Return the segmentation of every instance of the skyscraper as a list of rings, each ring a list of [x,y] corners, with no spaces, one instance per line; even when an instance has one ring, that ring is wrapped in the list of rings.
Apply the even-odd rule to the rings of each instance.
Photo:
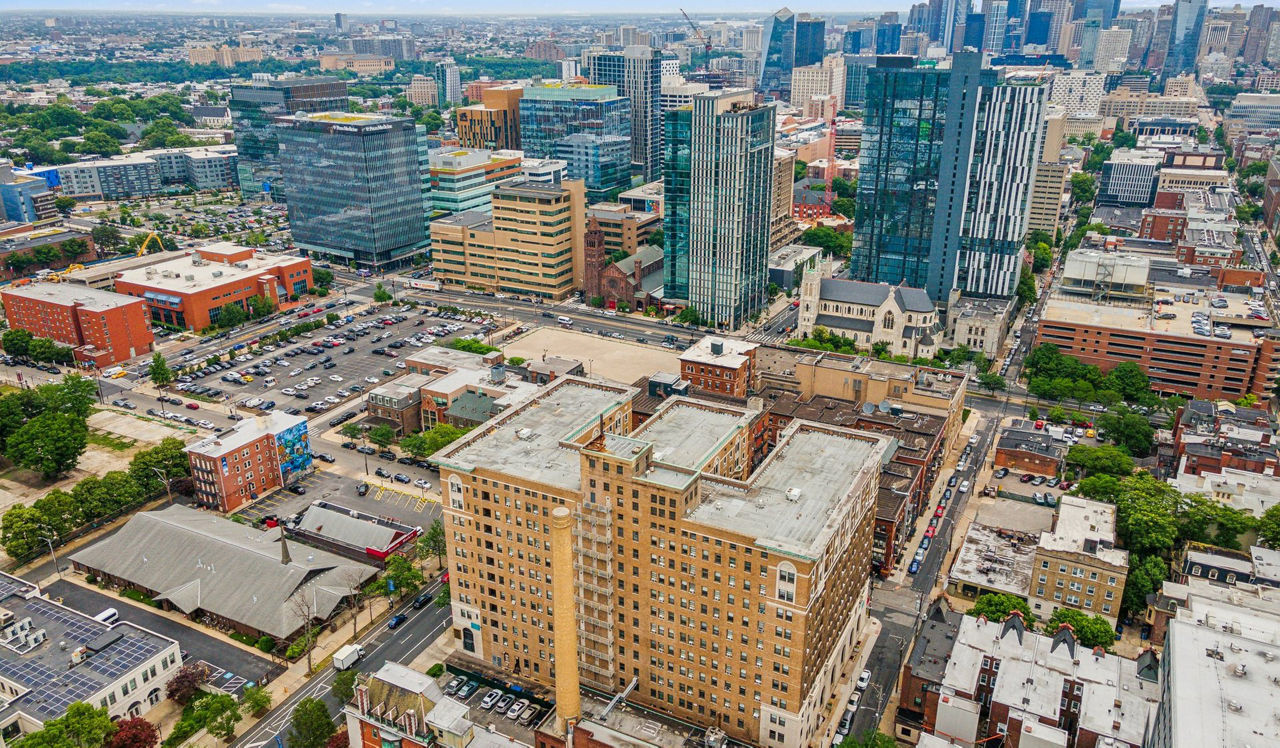
[[[1175,0],[1167,53],[1161,73],[1162,80],[1187,72],[1194,72],[1196,57],[1199,50],[1201,31],[1205,22],[1207,10],[1207,0]]]
[[[627,46],[621,53],[583,53],[583,61],[590,83],[615,86],[620,94],[630,99],[631,117],[631,161],[647,183],[660,177],[662,152],[661,95],[662,78],[661,69],[662,54],[647,46]]]
[[[616,86],[551,82],[526,86],[518,105],[521,146],[528,156],[538,158],[555,158],[555,143],[560,139],[579,132],[605,136],[631,137],[631,104],[628,98],[619,96]],[[571,172],[570,176],[580,178]]]
[[[442,108],[448,104],[461,104],[463,99],[459,68],[453,60],[447,60],[436,63],[435,72],[439,100]]]
[[[1041,117],[1046,94],[1042,85],[1007,85],[996,71],[982,68],[980,53],[956,53],[951,69],[918,68],[911,57],[882,58],[869,72],[865,126],[850,277],[863,281],[897,283],[925,289],[935,302],[944,302],[952,287],[975,296],[1011,296],[1017,285],[1021,246],[1041,140]],[[951,91],[966,91],[968,96],[951,96]]]
[[[762,41],[758,89],[764,94],[778,100],[789,101],[791,72],[795,65],[796,25],[796,16],[787,9],[783,8],[765,20]]]
[[[956,40],[955,36],[957,31],[965,25],[966,17],[971,13],[971,0],[942,0],[941,14],[939,20],[939,40],[947,50],[954,50]]]
[[[579,132],[559,139],[554,144],[554,157],[566,161],[568,174],[573,178],[583,180],[587,200],[591,203],[610,201],[618,194],[631,186],[631,141],[628,137]]]
[[[691,107],[664,112],[664,292],[667,297],[684,299],[710,324],[737,328],[766,303],[774,147],[775,107],[754,105],[754,93],[743,89],[727,89],[696,95]]]
[[[273,121],[277,117],[303,112],[339,111],[347,109],[347,83],[336,77],[272,78],[255,78],[252,82],[231,84],[229,104],[237,150],[237,169],[242,196],[248,200],[263,195],[276,201],[285,201],[287,190],[282,180],[278,152],[277,134]]]
[[[797,16],[795,23],[795,41],[794,66],[798,67],[811,65],[820,63],[825,55],[825,20],[819,17],[813,17],[806,13],[802,13]]]
[[[983,6],[985,21],[982,50],[998,54],[1003,50],[1005,34],[1009,19],[1008,10],[1009,3],[1004,0],[986,0]]]
[[[428,214],[422,160],[425,137],[410,119],[379,115],[334,112],[296,115],[277,118],[280,164],[291,193],[287,210],[294,243],[312,255],[324,257],[347,266],[380,271],[402,266],[428,242],[424,215]]]

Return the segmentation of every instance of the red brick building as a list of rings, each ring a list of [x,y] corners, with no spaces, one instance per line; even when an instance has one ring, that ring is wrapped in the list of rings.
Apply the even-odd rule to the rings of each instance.
[[[996,446],[994,461],[994,466],[1053,477],[1056,476],[1066,450],[1061,444],[1055,442],[1049,433],[1016,429],[1007,429],[1001,433]]]
[[[194,250],[183,256],[145,268],[126,270],[117,277],[115,287],[118,292],[143,299],[153,322],[182,329],[201,330],[216,322],[222,307],[235,303],[248,311],[250,298],[257,296],[269,299],[279,308],[289,306],[292,295],[305,293],[313,284],[310,259],[304,257],[258,255],[254,249],[224,241]]]
[[[143,301],[129,296],[67,283],[37,283],[3,290],[0,294],[9,328],[26,330],[36,337],[48,338],[63,344],[72,346],[77,360],[102,368],[151,352],[154,340]]]
[[[198,503],[216,508],[223,512],[230,512],[254,501],[269,491],[288,485],[292,478],[308,469],[312,463],[306,417],[291,416],[281,411],[271,411],[268,415],[241,421],[231,430],[195,443],[186,448]]]
[[[1144,210],[1138,234],[1138,238],[1169,242],[1176,242],[1182,239],[1187,226],[1187,215],[1185,210],[1160,209],[1152,208]]]
[[[701,390],[713,395],[725,395],[738,398],[745,398],[751,388],[755,372],[755,356],[758,344],[736,339],[707,336],[680,354],[682,378],[688,381],[695,390]]]

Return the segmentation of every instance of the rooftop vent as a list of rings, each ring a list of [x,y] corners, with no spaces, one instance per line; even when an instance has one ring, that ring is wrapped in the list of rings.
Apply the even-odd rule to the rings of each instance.
[[[787,488],[786,495],[787,501],[795,503],[799,501],[801,494],[801,490],[796,487]]]
[[[710,344],[711,353],[718,356],[724,354],[724,344],[722,340],[712,340]]]

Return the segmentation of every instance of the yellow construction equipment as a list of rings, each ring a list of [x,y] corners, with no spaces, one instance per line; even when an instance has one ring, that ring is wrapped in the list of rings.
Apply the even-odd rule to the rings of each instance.
[[[64,281],[64,276],[72,272],[85,269],[83,264],[73,263],[66,268],[53,272],[46,276],[43,280],[56,283]]]
[[[164,248],[163,243],[159,236],[154,232],[150,232],[138,248],[137,257],[141,257],[147,253],[147,249],[153,239],[160,244],[162,250]]]

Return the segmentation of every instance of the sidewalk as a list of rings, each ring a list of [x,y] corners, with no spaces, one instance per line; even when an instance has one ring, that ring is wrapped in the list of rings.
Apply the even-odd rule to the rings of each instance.
[[[837,728],[845,710],[849,705],[849,699],[854,692],[857,679],[865,668],[872,649],[882,629],[881,621],[868,614],[868,624],[862,635],[855,644],[855,656],[847,661],[842,669],[831,696],[822,706],[821,729],[822,740],[818,744],[822,746],[832,745]]]

